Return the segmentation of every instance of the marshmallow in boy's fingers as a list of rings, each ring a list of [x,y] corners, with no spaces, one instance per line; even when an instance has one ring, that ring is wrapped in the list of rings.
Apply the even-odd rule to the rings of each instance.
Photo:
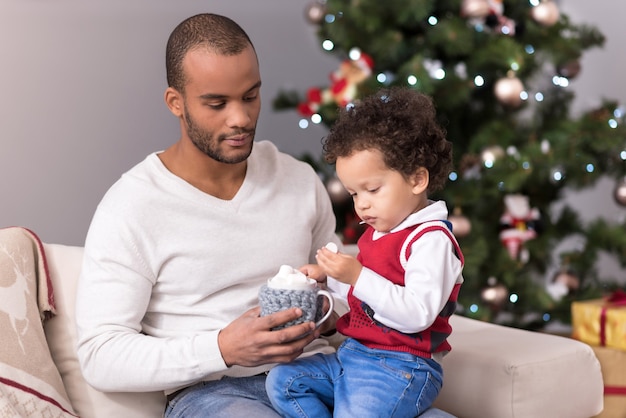
[[[326,248],[330,251],[334,253],[338,253],[338,249],[337,245],[333,242],[330,242],[326,244],[325,247]]]

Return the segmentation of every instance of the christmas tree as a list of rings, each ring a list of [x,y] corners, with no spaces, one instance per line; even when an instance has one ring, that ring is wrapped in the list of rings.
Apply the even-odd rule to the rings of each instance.
[[[569,109],[574,95],[567,86],[580,70],[580,58],[586,49],[603,46],[604,37],[596,28],[571,22],[552,0],[508,1],[486,0],[316,0],[307,7],[306,16],[316,27],[321,47],[338,58],[338,70],[330,74],[328,86],[305,86],[301,91],[282,91],[274,100],[275,109],[297,109],[302,116],[300,124],[319,123],[331,127],[338,108],[388,85],[410,86],[434,97],[440,121],[454,147],[455,168],[444,191],[431,198],[445,200],[452,212],[450,220],[465,255],[464,283],[460,297],[460,314],[522,328],[536,329],[556,320],[569,323],[570,302],[604,295],[617,287],[615,277],[601,277],[596,266],[599,253],[606,252],[626,266],[626,225],[613,224],[600,219],[583,224],[575,210],[562,202],[564,191],[593,187],[601,176],[615,177],[614,199],[626,207],[624,110],[612,101],[573,117]],[[303,155],[324,176],[338,216],[339,232],[347,232],[346,242],[353,242],[360,232],[351,224],[349,204],[323,160]],[[574,248],[560,245],[573,237],[577,239]]]

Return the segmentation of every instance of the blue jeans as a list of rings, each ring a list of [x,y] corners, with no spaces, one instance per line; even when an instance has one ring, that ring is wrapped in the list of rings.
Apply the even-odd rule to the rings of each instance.
[[[178,393],[168,404],[164,414],[165,418],[200,418],[204,417],[219,418],[233,418],[237,417],[248,418],[278,418],[279,416],[273,409],[270,403],[265,390],[265,374],[256,376],[235,378],[224,377],[222,380],[201,382],[187,388]]]
[[[338,350],[336,354],[325,355],[319,354],[287,364],[278,365],[270,371],[266,383],[266,389],[273,406],[282,416],[320,418],[327,417],[346,418],[385,417],[416,417],[430,408],[442,386],[443,370],[435,360],[421,358],[408,353],[371,349],[366,347],[353,339],[347,339]],[[429,414],[424,416],[438,416]]]

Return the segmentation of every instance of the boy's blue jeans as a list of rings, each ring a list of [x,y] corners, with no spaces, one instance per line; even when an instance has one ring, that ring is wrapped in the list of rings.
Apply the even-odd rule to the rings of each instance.
[[[326,355],[319,354],[274,367],[270,372],[266,381],[266,388],[272,405],[282,416],[318,418],[327,417],[345,418],[386,417],[416,417],[430,408],[442,386],[443,370],[436,361],[418,357],[408,353],[371,349],[352,339],[347,339],[338,350],[336,354]]]

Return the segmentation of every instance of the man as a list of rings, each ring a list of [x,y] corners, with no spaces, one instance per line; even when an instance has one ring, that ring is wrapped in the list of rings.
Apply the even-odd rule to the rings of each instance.
[[[178,24],[167,42],[166,59],[168,85],[164,97],[166,105],[180,121],[181,138],[166,150],[152,154],[121,177],[106,194],[95,212],[86,240],[84,261],[77,298],[78,353],[84,375],[90,384],[103,391],[164,391],[168,396],[167,416],[276,417],[264,390],[265,372],[276,363],[291,361],[302,354],[333,351],[319,333],[334,329],[335,316],[317,331],[311,322],[276,331],[270,329],[301,316],[300,310],[293,309],[260,318],[257,298],[259,287],[285,263],[297,267],[313,262],[316,250],[331,241],[336,242],[334,217],[328,195],[315,172],[307,165],[278,151],[269,141],[253,142],[260,109],[261,78],[255,49],[243,29],[227,17],[201,13]]]
[[[167,86],[164,102],[180,122],[181,138],[165,151],[151,154],[114,184],[98,206],[88,232],[77,298],[78,354],[84,376],[91,385],[103,391],[163,391],[169,396],[165,417],[277,417],[265,393],[265,374],[275,363],[288,362],[303,354],[335,351],[319,334],[332,333],[338,315],[348,308],[336,302],[334,315],[316,331],[310,322],[271,332],[272,328],[298,318],[302,313],[295,309],[259,317],[258,290],[284,264],[300,266],[314,262],[316,251],[331,241],[337,243],[335,220],[326,190],[310,166],[278,151],[270,142],[253,142],[260,106],[260,73],[255,49],[244,30],[229,18],[212,14],[200,14],[184,20],[171,33],[166,50]],[[429,410],[423,417],[451,417],[439,410]]]

